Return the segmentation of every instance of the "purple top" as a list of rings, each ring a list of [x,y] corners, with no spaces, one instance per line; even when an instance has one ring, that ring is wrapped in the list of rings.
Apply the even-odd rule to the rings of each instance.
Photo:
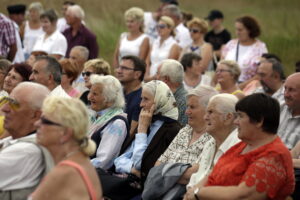
[[[78,46],[78,45],[86,47],[89,51],[89,59],[93,59],[98,57],[99,48],[97,43],[96,36],[82,24],[79,30],[75,36],[72,36],[72,27],[69,28],[64,31],[63,34],[66,37],[68,45],[66,56],[68,59],[70,51],[74,46]]]

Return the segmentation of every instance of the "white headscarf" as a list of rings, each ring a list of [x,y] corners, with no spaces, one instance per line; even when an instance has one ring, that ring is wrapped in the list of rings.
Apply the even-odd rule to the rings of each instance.
[[[170,118],[174,120],[178,120],[178,109],[176,103],[176,101],[172,92],[168,86],[163,82],[158,80],[153,80],[143,85],[143,89],[145,89],[154,95],[155,108],[154,115],[158,115],[159,114],[166,117]]]

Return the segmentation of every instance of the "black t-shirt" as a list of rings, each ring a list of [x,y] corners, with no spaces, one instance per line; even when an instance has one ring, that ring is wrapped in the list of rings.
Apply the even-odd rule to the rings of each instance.
[[[125,109],[125,113],[127,113],[127,117],[129,125],[131,125],[131,121],[133,120],[138,121],[139,116],[141,109],[140,105],[141,99],[142,88],[139,88],[139,89],[132,92],[126,95],[124,95],[125,97],[126,106]]]
[[[223,31],[217,34],[215,34],[213,30],[209,31],[205,36],[205,41],[211,43],[213,47],[213,50],[219,50],[223,44],[226,44],[231,38],[231,36],[229,32],[225,29]]]

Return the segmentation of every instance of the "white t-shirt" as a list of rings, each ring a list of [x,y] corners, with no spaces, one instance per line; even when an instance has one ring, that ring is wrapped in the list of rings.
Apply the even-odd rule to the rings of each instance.
[[[188,28],[183,25],[183,23],[181,23],[177,25],[175,29],[175,39],[178,43],[181,48],[183,49],[188,46],[192,44],[192,41]]]
[[[25,54],[30,55],[38,37],[42,35],[44,32],[41,26],[39,29],[32,29],[29,27],[29,23],[27,20],[25,24],[24,35],[23,43],[24,47],[23,50]]]
[[[144,15],[144,30],[145,34],[147,34],[150,40],[151,45],[152,44],[154,40],[158,38],[158,33],[156,28],[157,22],[153,17],[152,13],[150,12],[145,12]]]
[[[49,96],[53,96],[64,97],[71,98],[65,91],[61,86],[62,85],[59,85],[51,91],[49,95]]]
[[[136,56],[138,57],[140,52],[140,48],[144,40],[147,36],[146,34],[143,34],[139,36],[139,37],[134,40],[129,40],[127,39],[128,35],[128,33],[122,33],[120,39],[119,56],[119,63],[123,56],[131,55]]]
[[[173,46],[173,45],[177,44],[177,43],[173,36],[171,36],[168,38],[160,45],[160,37],[155,40],[152,45],[150,56],[151,65],[150,70],[150,76],[154,76],[156,74],[158,67],[163,60],[168,59],[171,49]]]
[[[22,44],[19,32],[19,27],[13,20],[13,23],[15,27],[15,33],[16,39],[17,51],[14,58],[13,63],[20,63],[25,61],[24,53],[23,51]]]
[[[33,51],[43,51],[49,54],[56,54],[61,55],[64,57],[66,53],[67,49],[67,41],[64,35],[62,35],[57,29],[52,35],[45,39],[45,33],[38,38],[34,46]]]
[[[57,22],[57,31],[58,29],[61,33],[65,31],[66,29],[70,27],[67,23],[65,18],[63,17],[61,18],[59,18]]]

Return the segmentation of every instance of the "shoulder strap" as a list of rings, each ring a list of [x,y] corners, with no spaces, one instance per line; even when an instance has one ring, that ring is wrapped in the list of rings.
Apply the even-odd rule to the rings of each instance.
[[[78,164],[72,161],[68,160],[65,160],[61,162],[57,165],[66,165],[74,168],[78,171],[86,185],[90,196],[92,200],[97,200],[96,195],[95,189],[89,177],[83,168]]]

